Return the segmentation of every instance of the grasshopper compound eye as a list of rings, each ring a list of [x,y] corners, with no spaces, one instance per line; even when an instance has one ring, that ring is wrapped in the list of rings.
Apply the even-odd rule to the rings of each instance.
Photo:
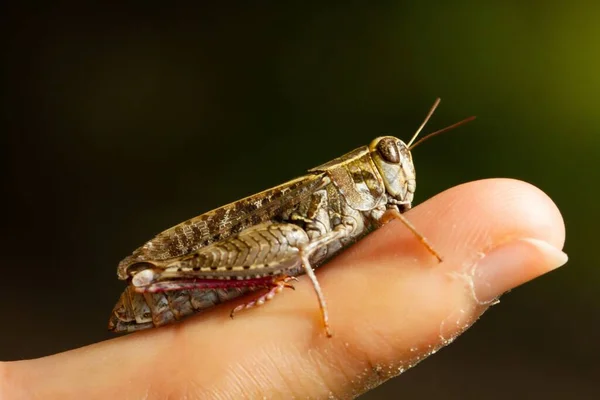
[[[377,151],[383,160],[389,163],[396,164],[400,163],[400,157],[399,150],[397,144],[397,139],[390,137],[386,137],[381,139],[380,139],[376,146]]]

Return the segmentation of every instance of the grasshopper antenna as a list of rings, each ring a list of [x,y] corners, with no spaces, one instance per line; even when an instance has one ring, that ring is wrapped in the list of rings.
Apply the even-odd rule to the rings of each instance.
[[[413,136],[407,145],[408,148],[410,149],[413,142],[418,136],[429,120],[435,111],[439,104],[441,100],[442,99],[438,97],[431,108],[426,117]]]
[[[475,115],[467,118],[449,126],[429,134],[419,140],[413,144],[408,146],[408,149],[411,150],[415,148],[416,146],[433,137],[441,134],[458,127],[467,123],[475,119],[476,119]]]
[[[413,136],[407,145],[408,149],[411,150],[417,146],[430,138],[441,134],[465,124],[477,118],[474,116],[469,117],[456,123],[427,135],[414,143],[414,141],[427,123],[440,103],[441,99],[437,98],[426,117]]]

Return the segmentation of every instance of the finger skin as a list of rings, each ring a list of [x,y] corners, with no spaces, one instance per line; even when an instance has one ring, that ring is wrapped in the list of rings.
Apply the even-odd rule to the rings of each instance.
[[[451,276],[476,262],[488,249],[515,238],[533,238],[545,241],[559,249],[563,246],[565,234],[562,218],[554,203],[540,190],[526,183],[505,179],[495,179],[468,183],[448,190],[405,214],[445,259],[440,265],[401,223],[393,221],[360,241],[316,272],[328,302],[333,338],[327,340],[321,327],[316,299],[307,277],[301,277],[294,291],[287,291],[264,307],[239,314],[233,322],[229,318],[230,309],[239,303],[226,304],[179,324],[129,335],[75,350],[39,359],[0,364],[0,398],[88,399],[153,398],[287,398],[296,397],[323,398],[329,396],[351,398],[405,370],[451,340],[472,324],[488,306],[477,302],[461,280]]]

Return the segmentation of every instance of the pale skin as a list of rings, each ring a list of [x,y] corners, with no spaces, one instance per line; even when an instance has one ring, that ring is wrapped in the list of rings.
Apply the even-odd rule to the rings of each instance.
[[[327,300],[333,337],[328,339],[323,332],[316,297],[305,275],[294,283],[296,291],[286,290],[260,308],[240,312],[232,321],[229,316],[231,309],[240,303],[225,304],[201,316],[195,316],[182,323],[123,336],[97,344],[40,359],[0,363],[0,398],[13,399],[186,399],[287,398],[351,398],[399,373],[458,335],[486,310],[497,296],[508,290],[554,269],[566,261],[562,248],[565,236],[563,219],[554,203],[539,189],[518,180],[495,179],[469,183],[447,190],[404,214],[431,243],[445,260],[440,264],[399,221],[393,221],[370,235],[316,272]]]

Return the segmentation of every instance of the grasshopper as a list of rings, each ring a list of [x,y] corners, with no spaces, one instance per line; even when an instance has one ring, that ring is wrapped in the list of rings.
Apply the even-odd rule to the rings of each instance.
[[[310,170],[304,176],[208,212],[179,224],[159,234],[121,261],[118,267],[118,277],[129,283],[113,310],[109,323],[109,330],[117,332],[134,331],[168,324],[258,289],[267,289],[266,293],[231,310],[231,318],[239,311],[262,305],[286,288],[292,288],[297,275],[307,274],[316,294],[326,335],[332,337],[325,298],[313,269],[326,261],[342,249],[391,219],[399,219],[440,262],[441,258],[428,242],[402,214],[411,208],[416,182],[411,150],[424,140],[470,121],[471,117],[415,141],[440,102],[439,97],[408,144],[392,136],[378,137],[365,146]]]

